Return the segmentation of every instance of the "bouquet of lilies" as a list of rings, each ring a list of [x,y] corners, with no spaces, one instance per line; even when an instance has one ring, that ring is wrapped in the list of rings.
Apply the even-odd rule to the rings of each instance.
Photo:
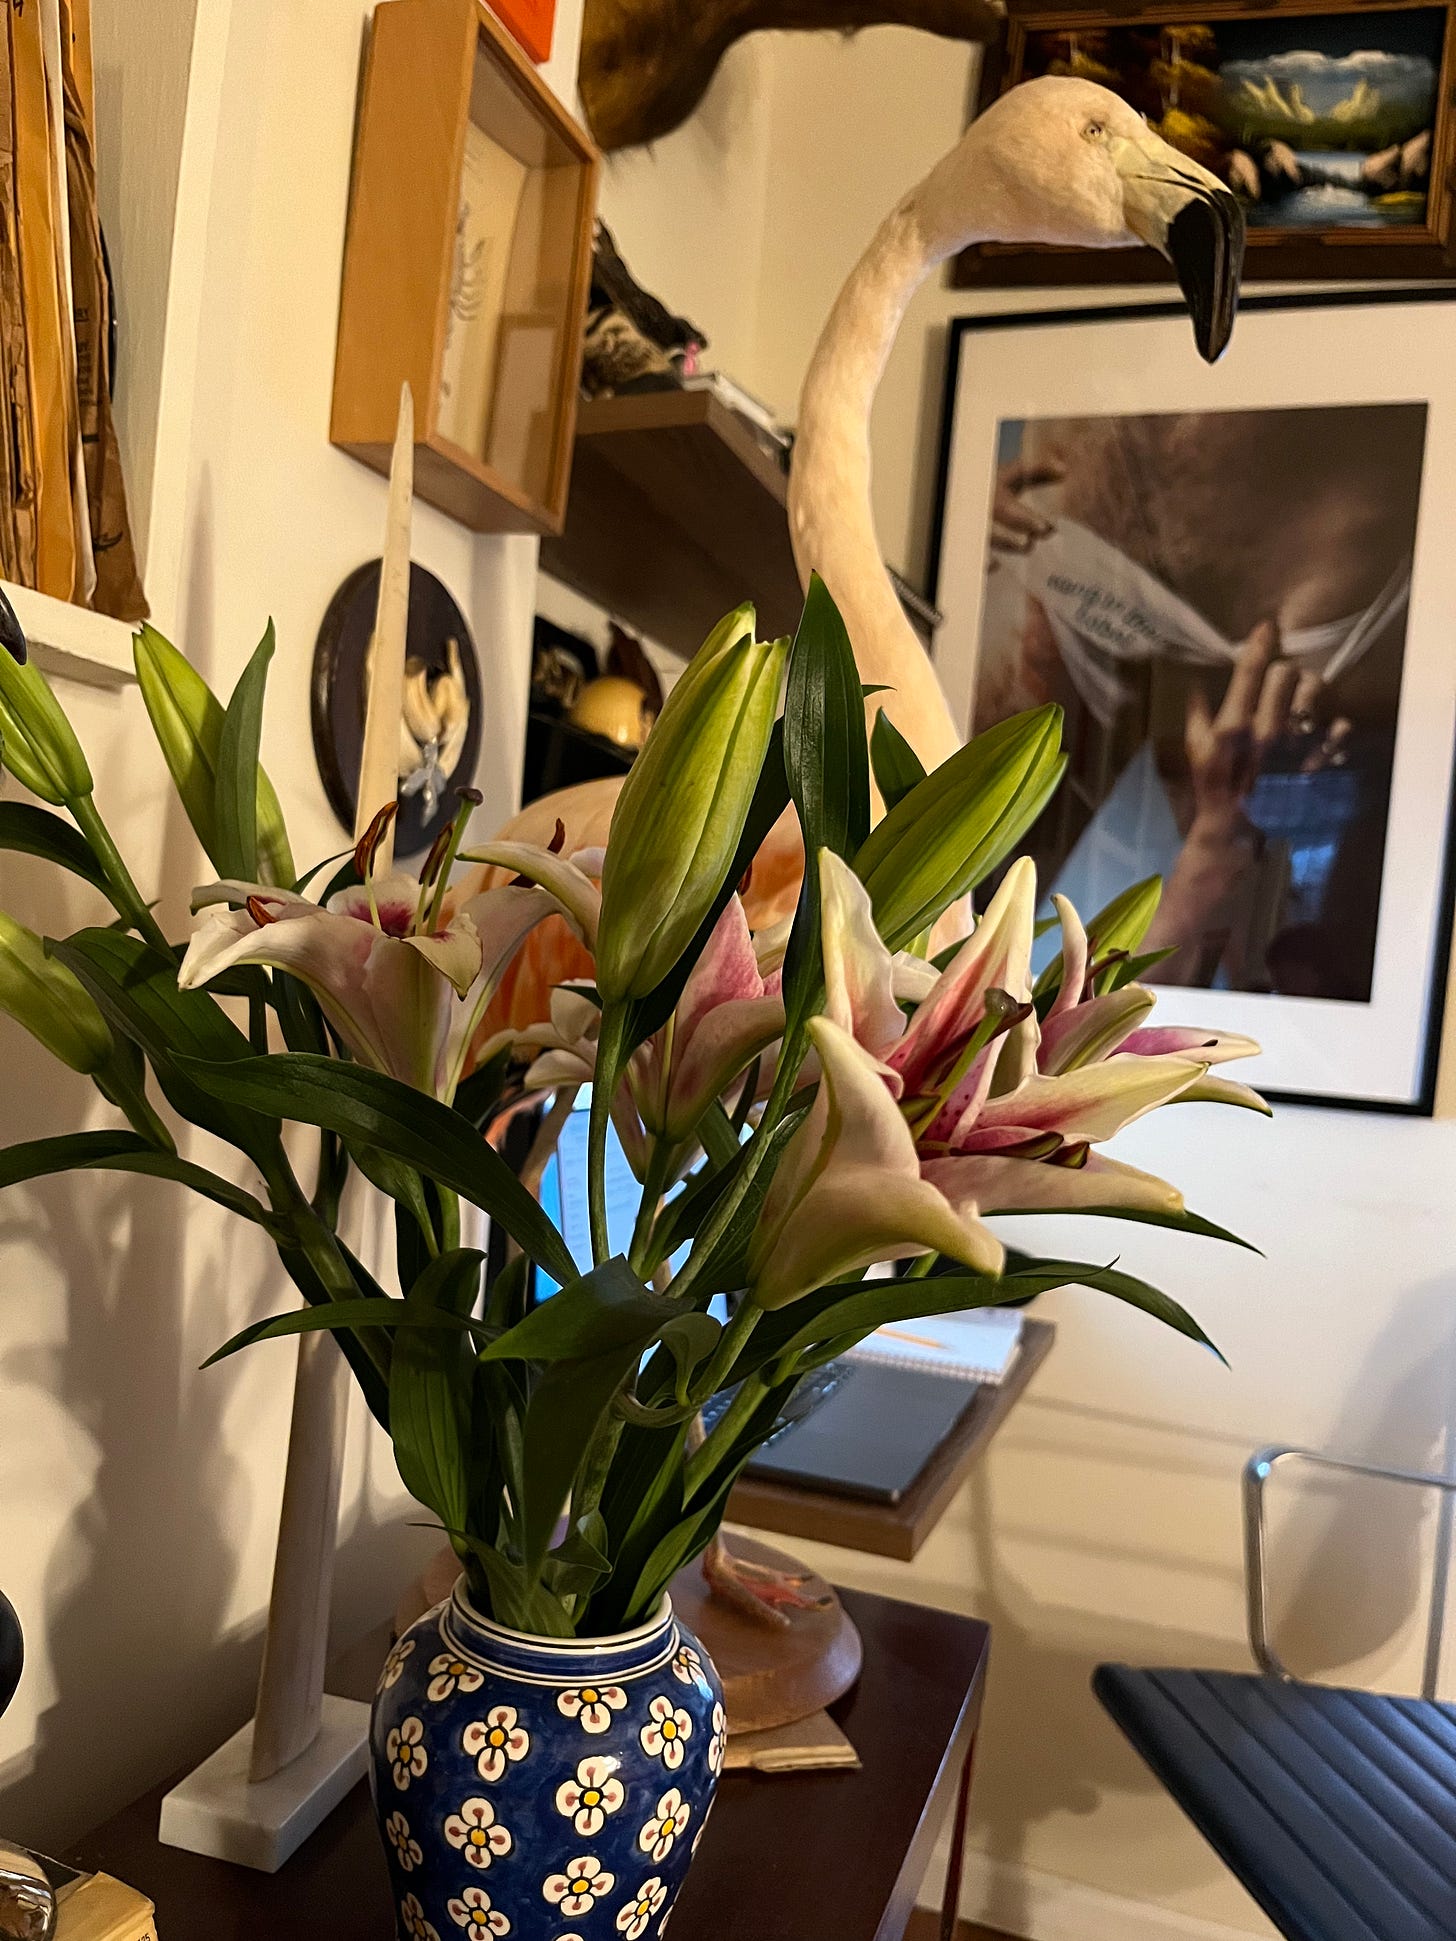
[[[864,694],[840,615],[816,580],[794,640],[757,641],[750,607],[728,616],[685,671],[622,789],[605,851],[569,853],[503,841],[468,847],[468,798],[415,874],[377,866],[394,805],[384,805],[357,849],[298,875],[259,749],[271,629],[225,705],[153,629],[135,641],[140,690],[180,799],[218,876],[196,889],[191,937],[171,938],[134,882],[97,808],[85,755],[40,671],[0,653],[0,761],[36,800],[0,801],[0,841],[84,878],[110,901],[114,922],[46,941],[0,913],[0,1006],[99,1089],[126,1123],[0,1151],[0,1186],[78,1166],[160,1174],[218,1202],[267,1233],[303,1305],[248,1329],[225,1347],[322,1328],[334,1332],[416,1498],[440,1519],[484,1612],[539,1636],[603,1635],[650,1615],[673,1574],[711,1542],[735,1480],[807,1375],[883,1325],[1085,1283],[1204,1341],[1200,1329],[1170,1297],[1119,1268],[1009,1252],[988,1216],[1072,1211],[1232,1238],[1188,1212],[1174,1186],[1104,1155],[1103,1142],[1154,1107],[1200,1100],[1263,1108],[1257,1095],[1214,1070],[1257,1049],[1249,1040],[1153,1025],[1143,940],[1157,904],[1157,882],[1137,885],[1086,924],[1058,897],[1061,953],[1033,978],[1036,884],[1030,861],[1012,861],[970,933],[932,955],[932,937],[1010,857],[1061,778],[1060,711],[1048,706],[982,734],[928,775],[883,713],[867,736]],[[559,1232],[486,1135],[507,1109],[589,1083],[591,1260],[573,1260]],[[482,1041],[482,1021],[513,959],[554,914],[591,954],[593,974],[553,991],[548,1012]],[[798,817],[806,862],[796,916],[780,929],[752,934],[739,893],[761,842],[786,811]],[[394,1207],[395,1262],[365,1264],[340,1237],[340,1203],[354,1172]],[[611,1124],[641,1185],[640,1213],[625,1257],[608,1242],[604,1164]],[[508,1266],[487,1285],[482,1252],[461,1244],[461,1200],[484,1210],[516,1243]],[[236,1150],[236,1165],[217,1173],[179,1151],[178,1124],[200,1127]],[[460,865],[486,863],[506,880],[467,896],[453,882]],[[535,1303],[532,1264],[562,1289]],[[304,1169],[290,1124],[315,1129]]]

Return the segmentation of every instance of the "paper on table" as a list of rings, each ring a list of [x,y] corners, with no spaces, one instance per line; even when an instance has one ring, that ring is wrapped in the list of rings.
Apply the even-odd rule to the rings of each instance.
[[[728,1735],[724,1764],[728,1770],[750,1769],[766,1773],[827,1769],[859,1769],[861,1762],[851,1742],[824,1710],[806,1719],[789,1725],[756,1732]]]
[[[906,1367],[993,1383],[1003,1377],[1018,1347],[1022,1329],[1022,1315],[1016,1309],[992,1308],[908,1321],[881,1328],[850,1351],[850,1359]]]

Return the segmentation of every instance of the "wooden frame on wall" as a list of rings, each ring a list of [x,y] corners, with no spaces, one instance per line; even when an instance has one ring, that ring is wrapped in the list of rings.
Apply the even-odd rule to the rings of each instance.
[[[573,443],[599,165],[597,151],[482,0],[386,0],[375,10],[365,73],[346,246],[330,437],[332,442],[387,476],[402,382],[411,384],[416,410],[415,489],[419,496],[477,531],[559,533],[564,522]]]
[[[1456,35],[1451,0],[1279,0],[1270,6],[1243,0],[1144,0],[1129,7],[1009,0],[1006,28],[983,58],[977,112],[1018,82],[1044,72],[1079,72],[1112,85],[1175,141],[1229,179],[1251,166],[1261,190],[1250,224],[1245,279],[1317,280],[1414,279],[1456,275]],[[1427,161],[1420,183],[1402,174],[1403,143],[1390,143],[1386,192],[1368,197],[1372,208],[1320,211],[1309,201],[1295,212],[1285,168],[1271,169],[1243,146],[1244,164],[1232,164],[1239,133],[1225,89],[1220,89],[1219,124],[1199,115],[1197,95],[1227,62],[1249,69],[1253,50],[1267,64],[1316,55],[1322,41],[1350,61],[1361,42],[1381,51],[1384,40],[1423,50],[1406,56],[1434,68]],[[1099,252],[991,243],[962,251],[953,268],[958,288],[1170,282],[1170,267],[1151,249]],[[1275,114],[1291,110],[1283,131],[1298,147],[1300,126],[1317,131],[1331,119],[1270,73],[1265,101],[1241,93],[1255,144],[1271,152]],[[1170,85],[1167,55],[1180,33],[1202,37],[1215,65],[1193,62],[1194,107]],[[1393,103],[1375,103],[1373,83],[1365,95],[1374,113],[1393,113]],[[1340,194],[1333,182],[1323,185],[1332,201]],[[1349,148],[1351,174],[1360,152]],[[1354,98],[1336,105],[1358,110]],[[1413,207],[1422,188],[1424,208]]]

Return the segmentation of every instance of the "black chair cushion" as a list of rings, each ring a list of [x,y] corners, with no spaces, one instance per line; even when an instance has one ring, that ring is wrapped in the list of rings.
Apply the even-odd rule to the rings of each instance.
[[[1093,1691],[1150,1767],[1286,1937],[1294,1941],[1456,1941],[1456,1708],[1436,1702],[1279,1681],[1251,1675],[1104,1665],[1094,1673]]]

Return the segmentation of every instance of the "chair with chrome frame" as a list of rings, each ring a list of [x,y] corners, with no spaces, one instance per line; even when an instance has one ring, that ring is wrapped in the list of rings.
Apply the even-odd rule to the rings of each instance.
[[[1341,1459],[1295,1448],[1270,1447],[1252,1456],[1243,1473],[1243,1499],[1249,1635],[1259,1674],[1099,1666],[1092,1681],[1098,1698],[1159,1779],[1289,1941],[1456,1941],[1456,1708],[1435,1699],[1451,1565],[1456,1479]],[[1278,1464],[1304,1462],[1322,1471],[1430,1488],[1440,1492],[1431,1605],[1427,1619],[1421,1697],[1402,1697],[1298,1682],[1280,1661],[1268,1637],[1265,1485]]]

